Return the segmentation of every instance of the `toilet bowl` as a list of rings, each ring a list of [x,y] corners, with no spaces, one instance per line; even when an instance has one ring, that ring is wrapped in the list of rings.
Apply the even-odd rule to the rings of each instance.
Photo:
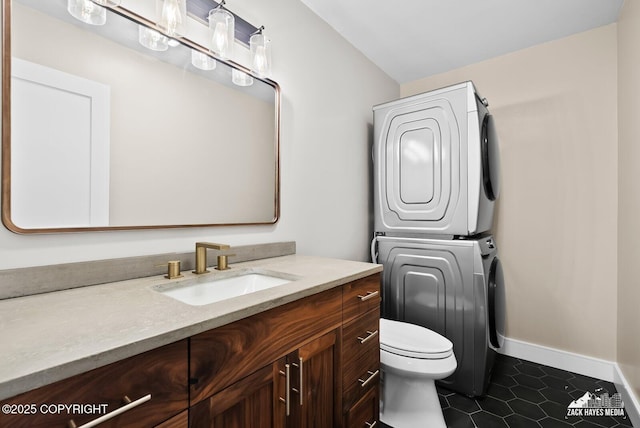
[[[421,427],[438,428],[446,428],[434,381],[449,376],[455,371],[457,364],[453,351],[453,344],[446,338],[426,328],[403,322],[380,319],[380,357],[382,373],[382,390],[380,408],[380,421],[395,428],[417,428]]]

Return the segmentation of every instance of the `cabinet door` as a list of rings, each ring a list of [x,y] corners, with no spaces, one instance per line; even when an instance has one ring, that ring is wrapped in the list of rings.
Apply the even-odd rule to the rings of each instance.
[[[285,420],[285,390],[283,379],[285,362],[283,358],[274,363],[259,370],[208,398],[191,407],[189,416],[191,428],[284,428]]]
[[[338,355],[337,350],[337,331],[332,331],[302,346],[289,357],[295,374],[293,384],[294,392],[293,396],[298,398],[291,413],[291,426],[306,428],[330,428],[337,426],[334,422],[335,409],[338,408],[338,389],[336,384]]]
[[[341,324],[342,294],[341,288],[337,287],[332,289],[289,303],[194,336],[190,340],[190,402],[193,406],[200,401],[221,391],[252,373],[258,368],[267,366],[278,359],[295,351],[301,345]]]

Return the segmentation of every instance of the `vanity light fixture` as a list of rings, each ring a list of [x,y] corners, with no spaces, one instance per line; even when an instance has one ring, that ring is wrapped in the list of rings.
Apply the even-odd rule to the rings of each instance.
[[[214,9],[210,11],[208,16],[209,26],[211,33],[211,50],[221,58],[225,59],[230,57],[232,53],[235,37],[235,19],[234,15],[224,8],[225,0],[221,0],[218,6]]]
[[[157,25],[164,33],[170,37],[182,36],[186,33],[187,15],[187,9],[186,0],[156,0],[156,13],[158,20]]]
[[[106,22],[106,9],[103,7],[90,0],[67,0],[67,10],[73,17],[87,24],[94,25],[104,25]]]
[[[194,49],[192,49],[191,54],[191,62],[193,66],[199,69],[206,71],[214,70],[216,68],[217,64],[216,60],[205,54]]]
[[[261,26],[255,33],[251,35],[249,42],[251,55],[251,69],[258,77],[266,77],[270,76],[271,70],[271,43],[264,33],[264,26]]]
[[[254,83],[253,77],[252,77],[246,73],[240,70],[234,68],[232,71],[232,81],[235,85],[243,87],[250,86]]]
[[[168,48],[169,38],[155,30],[151,28],[146,27],[142,25],[139,25],[139,43],[143,46],[154,51],[166,51]]]

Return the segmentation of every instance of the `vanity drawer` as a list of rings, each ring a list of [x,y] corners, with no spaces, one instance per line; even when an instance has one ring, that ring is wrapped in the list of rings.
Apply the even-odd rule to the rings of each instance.
[[[343,319],[345,323],[356,317],[365,313],[375,308],[379,308],[381,300],[380,291],[380,274],[375,274],[347,284],[343,288]]]
[[[349,365],[352,361],[360,358],[361,354],[379,352],[379,323],[380,313],[379,309],[375,309],[354,320],[343,327],[343,337],[342,348],[345,364]]]
[[[369,352],[360,353],[347,364],[343,367],[343,406],[346,411],[358,400],[372,387],[378,388],[380,380],[380,353],[378,348]]]
[[[3,405],[16,405],[16,414],[0,414],[0,427],[27,427],[68,428],[72,419],[76,426],[80,426],[126,406],[127,410],[100,424],[100,427],[126,427],[155,426],[188,408],[188,389],[187,384],[188,364],[188,341],[184,340],[54,383],[3,401]],[[30,410],[29,414],[25,414],[25,409]]]
[[[370,388],[368,392],[348,411],[345,426],[347,428],[362,428],[379,426],[379,388]]]

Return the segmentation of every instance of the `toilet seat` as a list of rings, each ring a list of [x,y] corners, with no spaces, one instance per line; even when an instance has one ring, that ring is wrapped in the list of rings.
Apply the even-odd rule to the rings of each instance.
[[[453,352],[453,343],[439,334],[423,327],[413,324],[385,319],[380,319],[380,349],[401,356],[419,359],[442,359],[450,357]]]

